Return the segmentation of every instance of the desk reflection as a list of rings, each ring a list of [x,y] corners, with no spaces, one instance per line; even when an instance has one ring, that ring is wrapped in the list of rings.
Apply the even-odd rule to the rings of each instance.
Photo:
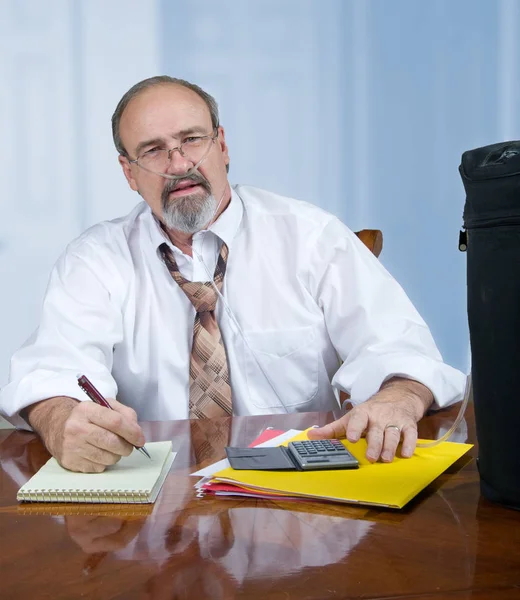
[[[388,595],[389,590],[404,595],[470,589],[474,582],[484,583],[483,568],[494,560],[479,539],[494,539],[494,551],[504,554],[507,542],[500,551],[499,538],[491,530],[495,523],[487,506],[477,517],[478,477],[474,465],[460,464],[449,471],[402,511],[310,502],[282,502],[251,499],[197,497],[193,487],[197,479],[188,473],[223,457],[225,444],[247,445],[269,425],[277,429],[304,428],[330,420],[331,415],[316,414],[225,419],[217,423],[186,421],[146,424],[148,439],[171,439],[178,455],[155,505],[12,505],[17,488],[49,458],[41,444],[30,434],[12,433],[1,446],[4,517],[4,536],[14,532],[21,541],[17,570],[10,574],[12,588],[28,596],[35,591],[38,576],[45,582],[47,597],[70,598],[71,590],[87,589],[94,593],[104,581],[120,594],[99,597],[130,598],[273,598],[374,597]],[[450,426],[454,415],[441,412],[422,424],[421,436],[437,437]],[[68,590],[62,587],[56,565],[67,572]],[[10,528],[9,511],[16,513],[16,528]],[[483,562],[480,575],[475,572],[476,559]],[[45,579],[45,571],[53,573],[53,580]],[[512,585],[516,577],[511,570],[510,579]],[[44,551],[52,543],[53,553]],[[514,518],[507,522],[513,528]]]
[[[69,535],[82,551],[92,556],[85,561],[84,573],[93,573],[106,554],[117,560],[146,562],[153,566],[152,574],[143,585],[148,598],[229,598],[242,587],[245,581],[282,579],[309,569],[322,568],[339,562],[352,551],[375,523],[361,520],[350,520],[344,515],[333,517],[330,513],[318,514],[287,510],[256,501],[216,501],[204,498],[192,500],[183,510],[177,511],[172,517],[170,502],[166,500],[167,506],[159,506],[158,514],[143,521],[130,521],[109,516],[65,516],[65,524]],[[308,509],[316,511],[321,507],[314,505]]]

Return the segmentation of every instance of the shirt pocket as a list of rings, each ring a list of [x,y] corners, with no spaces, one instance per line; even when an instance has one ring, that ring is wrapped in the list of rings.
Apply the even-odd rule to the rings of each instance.
[[[318,393],[318,380],[319,357],[316,341],[316,334],[314,326],[289,329],[278,329],[270,331],[249,331],[244,334],[246,345],[245,359],[247,380],[251,401],[258,408],[282,408],[290,409],[311,402]]]

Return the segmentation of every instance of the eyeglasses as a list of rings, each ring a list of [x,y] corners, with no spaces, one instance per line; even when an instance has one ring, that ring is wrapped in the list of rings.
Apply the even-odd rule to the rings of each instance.
[[[177,150],[181,156],[193,163],[200,163],[208,154],[212,144],[218,136],[218,130],[215,129],[213,135],[195,136],[187,137],[179,146],[170,149],[154,147],[142,153],[135,159],[128,159],[130,163],[135,164],[146,170],[159,175],[166,173],[171,163],[173,152]]]

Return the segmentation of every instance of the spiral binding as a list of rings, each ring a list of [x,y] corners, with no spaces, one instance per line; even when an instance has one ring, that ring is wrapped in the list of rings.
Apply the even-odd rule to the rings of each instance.
[[[117,503],[124,504],[148,502],[149,498],[148,492],[144,490],[112,490],[109,492],[102,490],[76,490],[68,489],[48,491],[41,489],[36,489],[32,490],[20,490],[17,495],[17,500],[24,502],[68,502],[101,503]]]

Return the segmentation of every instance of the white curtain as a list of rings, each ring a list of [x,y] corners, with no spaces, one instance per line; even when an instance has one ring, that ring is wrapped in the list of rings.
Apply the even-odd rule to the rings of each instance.
[[[9,358],[37,326],[42,299],[52,265],[68,243],[88,226],[100,220],[119,216],[128,212],[139,199],[128,190],[121,173],[111,139],[110,117],[121,95],[135,82],[159,71],[159,17],[156,1],[147,1],[145,8],[140,0],[0,0],[0,78],[2,82],[0,97],[0,179],[2,183],[0,198],[0,276],[2,283],[0,298],[0,386],[7,380]]]

